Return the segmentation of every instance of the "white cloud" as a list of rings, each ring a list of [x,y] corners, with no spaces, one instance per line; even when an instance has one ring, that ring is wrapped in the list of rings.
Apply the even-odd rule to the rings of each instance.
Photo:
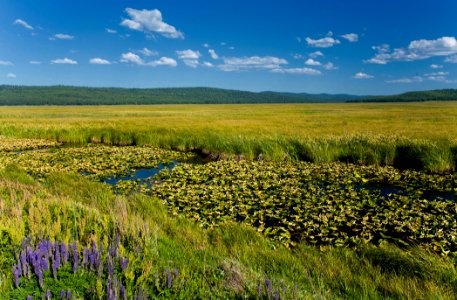
[[[33,27],[23,20],[19,19],[16,19],[13,24],[15,25],[19,25],[27,29],[31,30],[35,29]]]
[[[358,34],[352,33],[347,34],[341,35],[341,37],[349,41],[350,42],[357,42],[359,38]]]
[[[441,71],[439,72],[427,73],[423,75],[427,77],[434,76],[445,76],[449,75],[449,72],[445,72]]]
[[[315,66],[320,66],[321,64],[320,62],[315,60],[311,58],[310,58],[306,60],[305,63],[306,65]]]
[[[315,39],[317,40],[307,37],[306,40],[307,44],[312,47],[325,48],[333,47],[334,45],[339,44],[340,44],[340,41],[329,36],[327,36],[327,37],[319,39]]]
[[[70,40],[74,39],[74,36],[66,34],[62,34],[58,33],[60,34],[56,34],[49,38],[51,40],[57,40],[55,39],[64,40]]]
[[[261,56],[253,56],[249,57],[223,57],[224,63],[218,66],[222,71],[239,71],[246,70],[277,69],[281,69],[281,65],[288,64],[287,60],[281,58],[269,56],[259,57]]]
[[[420,76],[415,76],[411,78],[403,78],[391,80],[385,81],[388,83],[409,83],[422,82],[423,80],[424,79]]]
[[[121,62],[127,63],[131,63],[142,66],[148,66],[152,67],[161,66],[169,66],[173,67],[177,66],[177,62],[174,59],[166,57],[162,57],[159,59],[154,61],[146,62],[138,56],[138,55],[131,52],[127,52],[129,53],[123,53],[121,56]]]
[[[435,69],[440,69],[444,67],[442,65],[432,64],[431,63],[430,68]]]
[[[210,47],[208,43],[204,43],[203,46],[205,48],[209,48]]]
[[[219,59],[219,57],[214,49],[209,49],[208,51],[212,59]]]
[[[299,59],[303,59],[305,58],[302,54],[296,53],[295,53],[291,55],[293,58],[299,60]]]
[[[201,55],[199,51],[194,51],[190,49],[186,49],[188,50],[176,51],[180,59],[198,59],[202,56]]]
[[[145,47],[146,48],[144,48],[138,51],[145,56],[149,57],[150,56],[154,56],[158,55],[158,52],[154,50],[151,50]]]
[[[17,77],[16,74],[12,73],[9,73],[5,76],[8,78],[13,79]]]
[[[328,62],[327,64],[323,65],[323,68],[327,70],[335,70],[339,68],[335,66],[332,62]]]
[[[443,37],[433,40],[426,40],[424,39],[411,41],[407,48],[397,48],[392,51],[387,47],[373,47],[377,52],[374,57],[365,61],[367,63],[382,64],[386,64],[393,61],[411,61],[427,59],[427,58],[439,56],[448,56],[457,53],[457,41],[455,37]]]
[[[43,63],[40,61],[29,61],[30,64],[35,65],[40,65]]]
[[[305,68],[282,68],[272,69],[271,72],[276,73],[287,74],[306,75],[320,75],[321,73],[320,71],[315,69],[309,68],[303,67]]]
[[[199,59],[201,56],[200,52],[198,51],[194,51],[190,49],[186,49],[188,50],[176,51],[176,54],[177,52],[179,58],[188,66],[194,68],[195,68],[200,65],[199,60]]]
[[[142,9],[144,10],[139,10],[128,8],[124,11],[129,15],[130,19],[124,19],[120,24],[133,30],[142,31],[148,33],[156,33],[160,34],[165,37],[175,39],[183,39],[184,37],[183,33],[179,31],[173,26],[163,22],[162,13],[157,9],[150,10]]]
[[[51,61],[51,64],[67,64],[74,65],[78,64],[77,61],[67,58],[62,58],[64,59],[56,59]]]
[[[202,66],[207,67],[213,67],[215,66],[211,63],[206,61],[202,63]]]
[[[144,65],[145,64],[144,62],[138,55],[131,52],[127,52],[129,53],[122,53],[121,58],[121,62],[127,63],[131,63],[140,65]]]
[[[8,61],[4,61],[0,60],[0,66],[12,66],[13,64],[12,62]]]
[[[447,57],[445,60],[445,62],[450,63],[457,63],[457,55],[452,55],[454,56]]]
[[[177,65],[177,61],[172,58],[166,57],[162,57],[159,59],[148,63],[145,65],[153,67],[158,66],[165,66],[176,67]]]
[[[360,72],[356,73],[353,77],[355,79],[370,79],[375,77],[366,73]]]
[[[309,53],[308,56],[312,58],[316,58],[321,56],[325,56],[324,55],[321,51],[314,51],[316,52]]]
[[[117,31],[113,29],[107,28],[106,27],[106,32],[112,34],[117,34]]]
[[[111,62],[105,59],[99,58],[93,58],[89,60],[89,63],[92,64],[103,65],[107,65],[111,64]]]

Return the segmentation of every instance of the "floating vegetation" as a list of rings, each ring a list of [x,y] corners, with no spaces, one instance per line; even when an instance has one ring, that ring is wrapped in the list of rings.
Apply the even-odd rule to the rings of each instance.
[[[15,152],[19,152],[54,147],[61,145],[60,143],[51,140],[39,139],[30,139],[8,138],[0,135],[0,151]]]

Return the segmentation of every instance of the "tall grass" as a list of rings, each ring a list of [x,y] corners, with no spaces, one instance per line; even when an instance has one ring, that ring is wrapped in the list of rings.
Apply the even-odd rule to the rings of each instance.
[[[31,138],[44,138],[77,145],[88,143],[102,143],[116,145],[151,145],[184,151],[197,150],[207,153],[218,153],[227,156],[235,155],[253,159],[294,160],[298,159],[316,162],[345,161],[361,164],[391,165],[424,169],[435,172],[443,172],[455,169],[456,161],[455,153],[457,130],[457,104],[453,102],[438,102],[434,103],[380,104],[306,104],[284,105],[192,105],[81,107],[4,107],[0,113],[0,135]]]

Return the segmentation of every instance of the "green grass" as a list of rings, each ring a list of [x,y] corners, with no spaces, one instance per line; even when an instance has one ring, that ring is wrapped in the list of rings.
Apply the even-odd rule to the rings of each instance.
[[[306,160],[315,162],[346,161],[362,164],[391,165],[398,164],[399,147],[408,147],[413,156],[409,157],[416,167],[436,172],[445,172],[455,169],[455,156],[452,151],[456,148],[457,125],[457,102],[429,102],[425,103],[329,104],[242,105],[169,105],[147,106],[47,107],[3,107],[0,113],[0,134],[11,137],[42,138],[73,144],[84,144],[90,142],[120,145],[153,145],[168,149],[193,150],[229,155],[241,155],[249,159],[265,158],[274,160],[293,159]]]
[[[457,293],[457,273],[453,262],[415,247],[401,250],[391,245],[376,247],[367,245],[354,250],[339,248],[322,251],[302,244],[291,250],[264,238],[252,229],[239,224],[229,223],[214,229],[204,229],[180,216],[170,216],[158,201],[141,195],[123,196],[114,195],[107,187],[76,175],[58,174],[50,177],[43,183],[39,183],[18,168],[12,166],[2,170],[0,184],[0,279],[0,292],[8,299],[15,295],[42,294],[36,282],[28,281],[19,289],[13,289],[11,267],[23,238],[28,235],[36,240],[40,237],[63,241],[75,241],[84,246],[92,240],[108,243],[107,238],[119,231],[121,238],[121,250],[131,259],[132,273],[129,289],[134,291],[140,287],[149,292],[155,271],[162,273],[165,268],[179,268],[178,284],[171,289],[149,296],[161,298],[257,298],[257,288],[259,281],[263,286],[263,295],[266,299],[264,280],[267,276],[273,282],[273,292],[278,288],[282,299],[301,299],[390,299],[428,299],[432,298],[453,299]],[[46,281],[49,285],[72,288],[75,277],[70,274]],[[143,251],[140,256],[134,249],[139,245]],[[73,290],[73,295],[77,295],[79,290]]]

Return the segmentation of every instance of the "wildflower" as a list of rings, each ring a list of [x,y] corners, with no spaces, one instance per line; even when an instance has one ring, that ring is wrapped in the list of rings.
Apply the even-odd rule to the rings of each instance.
[[[15,265],[13,265],[13,274],[16,288],[17,287],[19,287],[20,279],[21,272],[20,272],[19,268]]]
[[[48,289],[45,294],[45,296],[46,300],[48,300],[52,299],[52,294],[50,290]]]
[[[167,276],[167,287],[170,288],[171,288],[172,284],[172,275],[169,269],[167,268],[165,272],[166,272]]]
[[[270,279],[267,278],[269,277],[265,278],[265,286],[266,286],[269,298],[271,298],[272,294],[272,283]]]

